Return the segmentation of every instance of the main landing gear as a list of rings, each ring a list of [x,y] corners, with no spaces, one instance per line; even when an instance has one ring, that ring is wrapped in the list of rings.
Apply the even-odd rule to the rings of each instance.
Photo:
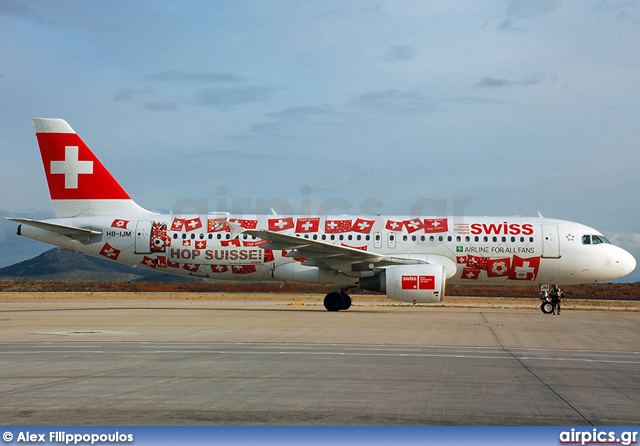
[[[325,308],[329,311],[335,311],[346,310],[350,308],[352,303],[352,299],[344,290],[340,290],[340,292],[331,292],[326,295],[324,299],[324,304]]]

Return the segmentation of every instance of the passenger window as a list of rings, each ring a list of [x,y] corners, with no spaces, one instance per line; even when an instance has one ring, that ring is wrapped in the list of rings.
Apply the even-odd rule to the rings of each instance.
[[[417,238],[414,234],[412,237],[412,241],[414,241],[414,243],[417,239]]]
[[[426,241],[426,236],[422,235],[420,239],[421,239],[422,242]]]
[[[208,234],[208,239],[211,239],[209,240],[213,239],[213,234]]]
[[[439,238],[438,238],[441,243],[443,240],[443,236],[439,236]]]
[[[582,243],[585,244],[591,244],[591,236],[589,235],[584,235],[582,238]]]
[[[532,237],[530,237],[529,240],[530,242],[534,242],[534,238]]]
[[[457,242],[460,242],[461,240],[461,236],[457,236],[456,239]]]
[[[516,240],[516,239],[513,235],[511,238],[511,242],[515,242]]]
[[[452,236],[448,236],[447,239],[450,243],[452,240]]]
[[[478,242],[479,240],[479,236],[475,236],[474,238],[475,242]]]
[[[466,242],[470,242],[470,236],[466,236],[465,239]]]
[[[493,238],[493,242],[497,242],[497,238],[495,235]]]
[[[502,237],[502,242],[506,242],[507,241],[507,237],[505,236]]]
[[[187,236],[184,232],[182,235],[182,238],[183,240],[187,238]]]
[[[524,242],[525,240],[525,238],[524,237],[520,237],[520,242]]]
[[[356,238],[359,242],[361,239],[361,235],[357,235]]]
[[[173,236],[174,239],[178,239],[178,234],[174,233]]]
[[[313,240],[317,240],[317,234],[313,234]]]
[[[326,235],[324,234],[322,234],[321,238],[323,239],[321,240],[326,240]]]
[[[435,238],[432,234],[432,237],[431,235],[429,239],[430,241],[431,242],[435,241]]]
[[[222,236],[220,233],[218,234],[217,235],[217,239],[220,240]]]
[[[330,237],[332,241],[335,240],[335,236],[333,233]]]
[[[483,237],[484,242],[488,242],[488,237],[486,236]]]
[[[352,236],[350,233],[348,236],[348,240],[352,240]]]

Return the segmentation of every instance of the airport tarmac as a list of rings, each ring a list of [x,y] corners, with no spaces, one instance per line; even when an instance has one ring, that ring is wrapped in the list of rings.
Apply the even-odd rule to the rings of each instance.
[[[317,301],[293,306],[290,301],[224,300],[4,300],[0,301],[0,423],[6,425],[495,425],[640,425],[640,312],[566,310],[559,316],[545,315],[535,308],[470,308],[387,306],[358,302],[348,312],[328,313]]]

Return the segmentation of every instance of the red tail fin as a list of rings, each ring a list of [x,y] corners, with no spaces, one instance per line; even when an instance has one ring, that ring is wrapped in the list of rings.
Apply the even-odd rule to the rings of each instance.
[[[34,119],[34,124],[56,217],[71,217],[83,214],[103,215],[115,212],[132,211],[139,212],[144,210],[135,204],[129,196],[66,121],[59,119]]]

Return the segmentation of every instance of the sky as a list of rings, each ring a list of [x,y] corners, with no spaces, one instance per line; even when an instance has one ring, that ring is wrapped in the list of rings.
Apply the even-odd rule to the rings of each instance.
[[[1,0],[0,15],[0,214],[45,219],[53,216],[31,119],[35,117],[65,118],[138,204],[149,209],[266,213],[272,207],[281,213],[444,215],[537,215],[579,222],[595,228],[640,259],[640,174],[640,50],[640,2],[633,0],[519,0],[422,2],[416,1],[122,1],[97,2],[32,0]],[[47,250],[49,246],[15,236],[16,224],[0,221],[0,266],[9,265]],[[625,280],[640,281],[638,270]]]

